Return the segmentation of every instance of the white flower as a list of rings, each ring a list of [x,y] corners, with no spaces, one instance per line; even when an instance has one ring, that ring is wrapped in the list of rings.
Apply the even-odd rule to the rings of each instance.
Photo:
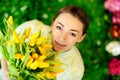
[[[120,46],[115,46],[117,47],[113,48],[112,53],[113,56],[117,56],[120,55]]]
[[[107,50],[105,51],[107,51],[113,55],[113,56],[117,56],[120,55],[120,43],[117,41],[113,41],[111,42],[107,45],[105,49]]]

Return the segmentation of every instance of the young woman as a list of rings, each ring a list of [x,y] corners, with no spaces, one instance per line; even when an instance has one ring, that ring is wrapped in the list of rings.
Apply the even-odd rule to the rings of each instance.
[[[83,76],[84,72],[84,65],[80,54],[78,50],[75,46],[75,44],[81,42],[84,38],[86,34],[86,31],[89,25],[89,20],[87,15],[84,10],[78,7],[74,6],[69,6],[65,7],[59,10],[57,14],[52,23],[52,42],[54,50],[58,51],[62,52],[61,53],[58,57],[62,62],[66,64],[66,67],[65,65],[61,67],[65,70],[65,71],[57,75],[57,80],[81,80]]]
[[[26,27],[31,27],[32,29],[31,35],[34,31],[39,31],[41,28],[43,34],[46,36],[48,35],[51,30],[52,32],[52,37],[51,41],[53,46],[53,49],[61,53],[56,57],[61,61],[67,65],[60,66],[64,69],[64,72],[59,73],[57,76],[57,80],[81,80],[83,76],[84,72],[84,66],[82,58],[79,51],[78,50],[75,46],[75,44],[80,42],[85,38],[87,27],[88,29],[89,24],[89,20],[87,15],[84,10],[78,7],[74,6],[68,6],[59,10],[52,22],[51,27],[49,27],[41,22],[37,20],[34,20],[26,22],[19,26],[16,30],[18,33],[22,33],[22,31],[24,31]]]

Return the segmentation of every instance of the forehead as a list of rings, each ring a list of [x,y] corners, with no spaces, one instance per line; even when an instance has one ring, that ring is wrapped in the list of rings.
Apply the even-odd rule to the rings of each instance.
[[[62,23],[65,27],[69,27],[70,28],[79,30],[83,29],[83,23],[74,16],[68,13],[64,13],[60,14],[55,20],[55,23],[59,23],[58,22]]]

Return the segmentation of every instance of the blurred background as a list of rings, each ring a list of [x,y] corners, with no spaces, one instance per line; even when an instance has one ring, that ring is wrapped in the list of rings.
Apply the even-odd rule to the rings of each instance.
[[[0,0],[0,29],[4,29],[3,19],[6,18],[10,17],[8,16],[13,16],[14,20],[15,26],[16,27],[26,21],[36,19],[40,20],[44,23],[48,25],[50,25],[53,18],[57,11],[61,8],[68,5],[76,5],[81,7],[86,11],[90,18],[90,24],[89,28],[87,32],[87,35],[84,41],[80,44],[78,44],[76,45],[80,51],[83,58],[84,63],[85,67],[85,72],[84,76],[82,80],[120,80],[120,56],[119,57],[120,51],[120,0]]]

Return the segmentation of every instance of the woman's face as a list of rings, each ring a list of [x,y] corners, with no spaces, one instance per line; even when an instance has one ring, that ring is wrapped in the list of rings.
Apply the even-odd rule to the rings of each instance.
[[[83,24],[75,17],[68,13],[63,13],[59,15],[52,24],[52,42],[54,49],[55,50],[61,52],[67,51],[68,50],[72,48],[76,42],[81,42],[83,39],[85,35],[82,35],[83,31]]]

